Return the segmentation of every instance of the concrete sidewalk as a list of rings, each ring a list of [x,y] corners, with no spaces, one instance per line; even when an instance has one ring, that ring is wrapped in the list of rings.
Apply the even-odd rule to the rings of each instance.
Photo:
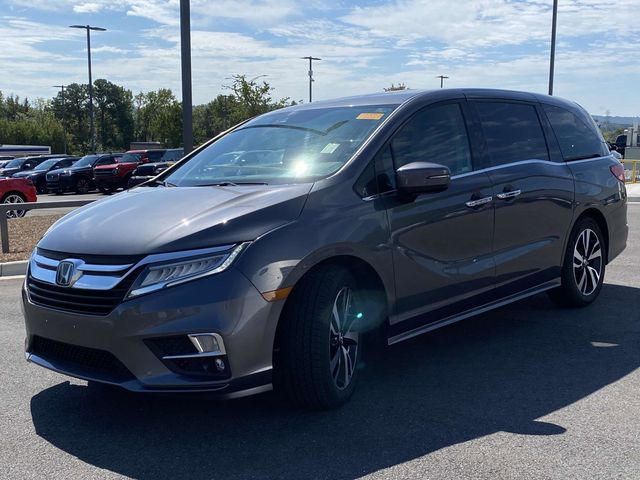
[[[629,201],[640,202],[640,183],[635,183],[631,184],[626,184],[626,187]]]

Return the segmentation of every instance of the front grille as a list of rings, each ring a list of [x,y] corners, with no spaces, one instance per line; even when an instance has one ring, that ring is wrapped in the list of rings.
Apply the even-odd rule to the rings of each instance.
[[[135,272],[128,276],[113,289],[109,290],[88,290],[75,288],[61,287],[37,280],[31,276],[28,277],[27,286],[29,297],[33,303],[58,310],[62,310],[76,313],[94,315],[107,315],[118,305],[122,302],[135,278]]]
[[[104,176],[113,176],[113,169],[107,169],[105,170],[94,170],[94,175],[95,177]]]
[[[31,342],[30,353],[37,355],[50,362],[60,362],[65,364],[61,367],[73,370],[68,373],[74,373],[82,375],[97,375],[106,379],[117,380],[128,380],[134,378],[133,374],[112,354],[106,351],[69,344],[53,340],[38,336],[34,336]]]
[[[46,177],[46,181],[54,182],[59,180],[59,174],[47,174]]]

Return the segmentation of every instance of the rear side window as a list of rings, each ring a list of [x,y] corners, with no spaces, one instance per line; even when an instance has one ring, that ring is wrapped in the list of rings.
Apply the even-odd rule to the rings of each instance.
[[[476,104],[491,161],[492,166],[496,166],[519,161],[534,159],[549,160],[547,147],[541,124],[534,106],[527,104],[500,102],[477,102]]]
[[[464,173],[472,170],[471,153],[464,118],[459,104],[454,103],[428,107],[418,113],[405,124],[395,136],[391,143],[396,169],[412,162],[431,162],[447,166],[453,175]]]
[[[560,107],[548,105],[544,105],[544,109],[558,141],[565,161],[599,157],[607,154],[604,149],[603,143],[597,131],[591,127],[582,119],[572,112]]]
[[[160,160],[164,154],[166,152],[162,151],[148,151],[148,160],[151,162],[156,162]]]

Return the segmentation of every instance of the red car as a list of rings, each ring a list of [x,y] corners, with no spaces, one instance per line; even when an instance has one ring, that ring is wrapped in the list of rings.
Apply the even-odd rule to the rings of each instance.
[[[158,162],[166,151],[166,149],[157,149],[153,150],[131,150],[127,152],[115,164],[97,166],[94,170],[94,182],[101,192],[107,194],[120,188],[126,189],[130,178],[133,172],[139,165],[152,162]]]
[[[26,178],[0,178],[0,203],[7,204],[16,204],[28,202],[37,202],[37,194],[36,189],[30,179]],[[26,210],[12,210],[7,212],[7,218],[15,218],[22,217],[26,214]]]

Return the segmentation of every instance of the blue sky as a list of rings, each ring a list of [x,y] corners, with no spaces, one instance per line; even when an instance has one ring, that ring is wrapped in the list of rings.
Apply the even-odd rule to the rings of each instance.
[[[381,90],[392,83],[402,82],[411,88],[438,88],[437,74],[448,74],[447,87],[491,87],[547,92],[549,42],[552,0],[380,0],[370,1],[308,0],[302,3],[291,0],[192,0],[192,27],[194,103],[203,103],[224,92],[225,78],[237,73],[253,77],[261,74],[275,89],[275,96],[307,99],[307,64],[298,58],[310,54],[324,59],[315,65],[314,99],[322,99]],[[167,87],[180,94],[179,0],[0,0],[0,91],[31,97],[51,97],[55,92],[51,85],[86,81],[86,51],[84,31],[68,29],[68,25],[89,23],[108,28],[108,32],[92,35],[94,78],[105,78],[138,92]],[[555,93],[583,104],[592,114],[640,115],[640,0],[560,0]]]

